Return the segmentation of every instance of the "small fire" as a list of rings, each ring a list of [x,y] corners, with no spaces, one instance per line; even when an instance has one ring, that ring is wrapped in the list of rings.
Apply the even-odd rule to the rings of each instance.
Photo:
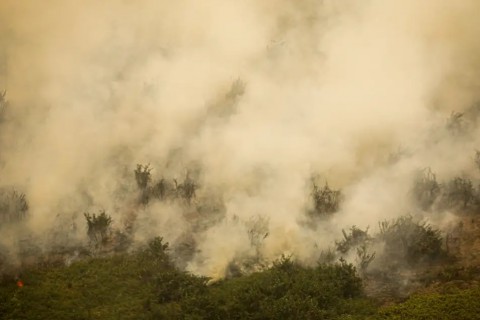
[[[18,280],[16,283],[19,288],[21,288],[25,285],[24,284],[22,280]]]

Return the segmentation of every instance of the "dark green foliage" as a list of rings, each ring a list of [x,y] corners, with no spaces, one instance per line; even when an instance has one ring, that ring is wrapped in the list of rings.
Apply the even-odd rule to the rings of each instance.
[[[185,318],[208,319],[338,319],[349,316],[356,320],[373,313],[374,309],[371,303],[362,297],[362,287],[361,280],[356,276],[354,267],[345,263],[337,265],[320,265],[315,268],[305,268],[298,265],[287,258],[283,258],[265,271],[220,282],[211,286],[207,295],[186,300],[182,306],[182,310]]]
[[[112,220],[110,216],[105,213],[105,211],[101,211],[98,215],[94,214],[90,215],[89,213],[83,213],[87,221],[87,233],[91,241],[97,245],[105,244],[108,238],[110,231],[110,227]]]
[[[389,319],[394,320],[398,319],[421,320],[431,319],[440,320],[471,320],[480,318],[480,288],[476,288],[465,290],[453,290],[453,292],[441,293],[430,293],[415,295],[411,297],[404,303],[387,307],[381,309],[378,315],[371,319]]]
[[[334,190],[329,187],[327,182],[322,189],[313,181],[312,186],[311,196],[313,201],[313,210],[312,214],[315,216],[327,216],[339,210],[341,199],[341,192],[338,190]]]
[[[444,252],[442,248],[442,238],[440,232],[425,222],[415,222],[411,216],[402,217],[390,222],[384,221],[379,224],[380,232],[377,238],[385,243],[385,250],[383,254],[385,260],[391,264],[402,264],[405,262],[412,265],[424,262],[429,262],[444,256]]]
[[[167,253],[168,245],[163,243],[162,238],[155,238],[146,247],[131,254],[116,255],[106,258],[96,258],[75,262],[67,267],[60,266],[25,270],[21,276],[25,284],[24,288],[18,289],[13,278],[3,280],[0,284],[0,318],[16,320],[29,319],[148,319],[149,311],[148,302],[156,303],[158,296],[158,275],[169,274],[174,270],[171,264]]]
[[[441,193],[441,185],[437,182],[436,175],[432,172],[430,168],[426,168],[419,173],[415,181],[414,186],[412,191],[414,199],[420,208],[427,210],[431,208],[435,201]]]
[[[207,293],[207,284],[208,278],[195,276],[191,274],[172,269],[170,271],[161,273],[155,277],[156,285],[155,291],[156,289],[157,302],[163,304],[163,303],[176,302],[196,296],[201,296]]]
[[[29,208],[27,200],[25,194],[17,192],[16,190],[9,191],[7,190],[0,190],[0,224],[4,223],[17,222],[23,220],[26,216]]]
[[[314,268],[302,267],[288,258],[283,258],[264,271],[207,285],[207,278],[195,276],[175,269],[169,260],[168,245],[160,238],[156,238],[145,247],[131,254],[124,254],[75,262],[67,267],[27,270],[21,275],[25,285],[21,290],[16,287],[14,279],[5,279],[0,285],[0,318],[5,319],[213,319],[361,319],[374,314],[376,309],[370,300],[363,297],[361,280],[357,277],[354,267],[345,263],[334,265],[320,265]]]

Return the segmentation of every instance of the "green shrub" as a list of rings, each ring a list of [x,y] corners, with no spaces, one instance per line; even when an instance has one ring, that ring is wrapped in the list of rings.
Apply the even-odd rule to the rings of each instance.
[[[186,300],[182,305],[182,311],[189,320],[191,315],[199,319],[338,319],[343,316],[361,317],[374,312],[374,308],[370,302],[362,298],[362,281],[357,277],[354,266],[345,263],[334,265],[319,265],[314,268],[305,268],[284,257],[267,270],[240,277],[222,281],[211,286],[207,295]]]
[[[375,319],[389,319],[393,320],[397,319],[422,320],[427,319],[450,320],[464,320],[479,319],[480,315],[480,288],[476,288],[465,290],[456,290],[453,292],[444,294],[436,293],[430,293],[414,295],[405,302],[400,304],[387,307],[381,309]]]

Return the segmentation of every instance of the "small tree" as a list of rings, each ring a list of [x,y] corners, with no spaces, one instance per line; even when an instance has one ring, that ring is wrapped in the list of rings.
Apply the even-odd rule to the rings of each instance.
[[[99,244],[105,244],[107,240],[110,233],[110,229],[112,220],[110,216],[106,214],[103,209],[98,215],[94,214],[90,215],[89,213],[83,213],[87,221],[87,233],[91,241],[95,243],[98,247]]]
[[[182,183],[178,184],[177,180],[174,179],[176,193],[177,197],[182,198],[188,203],[190,203],[194,199],[196,195],[196,191],[198,187],[194,180],[190,178],[188,174],[187,175],[185,179]]]
[[[446,207],[451,209],[458,208],[465,210],[469,208],[478,204],[478,197],[471,180],[467,178],[456,177],[448,183],[445,187],[442,197],[442,205]]]
[[[341,199],[341,194],[340,190],[334,190],[329,187],[327,182],[323,188],[321,188],[313,181],[312,187],[311,196],[313,200],[314,208],[313,215],[323,216],[331,214],[338,211]]]
[[[151,171],[152,169],[149,164],[145,165],[137,164],[137,167],[134,172],[137,185],[141,190],[145,190],[148,186],[151,180]]]

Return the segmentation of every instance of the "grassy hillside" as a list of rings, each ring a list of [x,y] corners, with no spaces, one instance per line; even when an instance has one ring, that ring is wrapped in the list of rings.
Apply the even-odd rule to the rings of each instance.
[[[403,303],[380,307],[379,303],[365,296],[363,284],[354,267],[344,262],[307,268],[298,265],[288,258],[283,258],[265,270],[208,284],[208,279],[179,271],[170,262],[167,246],[158,237],[146,247],[135,252],[100,258],[92,258],[75,262],[70,265],[45,268],[38,267],[25,270],[20,276],[25,285],[19,288],[14,277],[4,277],[0,287],[0,318],[5,319],[477,319],[480,314],[480,288],[475,284],[466,289],[452,288],[442,284],[438,290],[412,296]]]
[[[344,264],[304,268],[285,258],[264,271],[207,285],[207,279],[179,271],[172,266],[165,252],[166,246],[158,239],[150,243],[148,248],[129,254],[123,254],[105,258],[94,258],[74,263],[67,267],[39,268],[27,270],[21,275],[24,286],[19,288],[13,279],[4,278],[0,291],[1,300],[0,315],[2,319],[281,319],[317,318],[340,319],[360,319],[366,315],[372,315],[375,310],[374,304],[363,296],[362,283],[351,265]]]

